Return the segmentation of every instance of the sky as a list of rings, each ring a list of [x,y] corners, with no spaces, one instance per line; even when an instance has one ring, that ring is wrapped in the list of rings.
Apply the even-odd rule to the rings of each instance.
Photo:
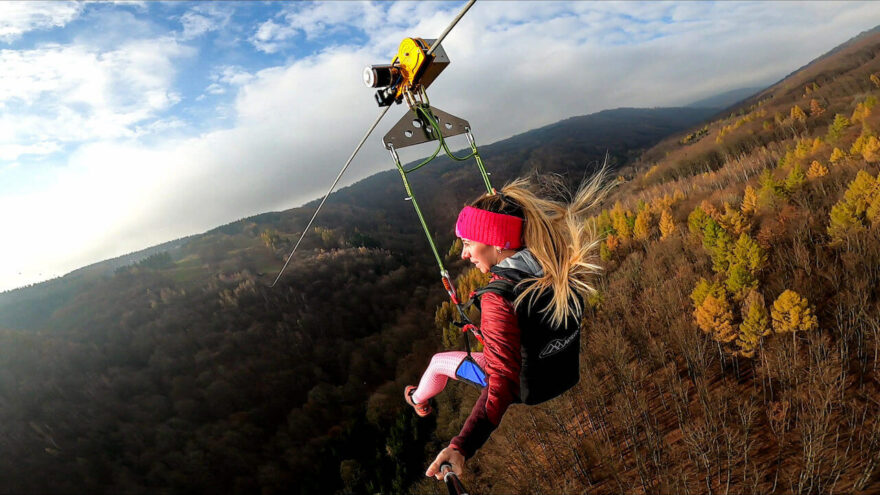
[[[77,268],[268,211],[286,210],[322,196],[363,134],[379,113],[371,90],[362,84],[363,67],[390,62],[404,37],[436,38],[465,2],[156,2],[10,2],[0,4],[0,292],[62,275]],[[769,85],[860,32],[880,24],[880,10],[871,2],[548,2],[479,0],[442,44],[452,62],[428,91],[433,106],[468,120],[481,146],[565,118],[617,107],[660,107],[681,105],[733,89]],[[402,105],[393,107],[348,170],[343,186],[393,166],[380,139],[406,111]],[[420,159],[429,152],[420,146],[401,151],[403,161]]]

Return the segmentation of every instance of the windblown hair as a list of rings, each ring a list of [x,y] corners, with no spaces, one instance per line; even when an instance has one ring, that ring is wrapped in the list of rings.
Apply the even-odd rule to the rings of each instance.
[[[514,303],[517,307],[528,299],[529,308],[548,290],[553,290],[553,299],[543,308],[539,308],[554,326],[561,325],[571,316],[581,317],[583,302],[589,294],[596,292],[592,281],[603,269],[597,264],[599,246],[602,241],[593,223],[587,221],[587,214],[604,197],[608,190],[603,184],[605,167],[582,184],[572,198],[558,176],[517,179],[506,185],[497,194],[485,194],[470,205],[485,210],[524,218],[523,237],[525,247],[529,249],[543,269],[543,275],[522,281],[529,286],[518,296]]]

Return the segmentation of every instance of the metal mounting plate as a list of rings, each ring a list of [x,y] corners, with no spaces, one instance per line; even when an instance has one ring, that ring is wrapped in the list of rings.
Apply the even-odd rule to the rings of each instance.
[[[413,110],[409,110],[382,139],[387,150],[393,147],[398,150],[406,147],[437,140],[434,129]],[[431,107],[431,111],[438,122],[442,136],[446,138],[466,133],[471,128],[467,121],[454,116],[435,108]]]

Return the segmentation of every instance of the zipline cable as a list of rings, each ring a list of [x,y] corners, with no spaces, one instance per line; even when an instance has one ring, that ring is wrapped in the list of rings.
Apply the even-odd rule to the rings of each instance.
[[[451,22],[435,41],[428,51],[427,54],[428,56],[432,55],[436,48],[440,45],[443,40],[473,5],[477,0],[470,0],[463,8],[460,12]]]
[[[270,287],[274,287],[276,285],[304,237],[308,232],[317,215],[352,161],[370,135],[390,108],[390,105],[383,108],[376,120],[368,130],[347,161],[339,173],[309,221],[276,278]],[[470,0],[444,30],[435,41],[426,54],[429,56],[437,49],[448,34],[463,17],[477,0]]]
[[[353,160],[355,156],[373,131],[391,107],[389,106],[383,108],[376,120],[368,130],[347,161],[339,173],[306,226],[275,280],[270,287],[275,286],[289,263],[301,242],[309,230],[317,215],[336,186],[344,173]]]

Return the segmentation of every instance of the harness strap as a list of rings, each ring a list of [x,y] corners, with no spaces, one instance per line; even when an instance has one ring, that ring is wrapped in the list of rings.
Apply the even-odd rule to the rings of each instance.
[[[487,293],[495,293],[512,302],[515,298],[515,294],[514,290],[516,283],[506,279],[497,279],[490,282],[485,286],[472,292],[469,297],[468,301],[461,305],[461,310],[460,315],[463,321],[459,322],[453,322],[454,325],[458,326],[465,335],[466,351],[470,356],[470,344],[467,336],[467,332],[471,332],[480,343],[484,344],[482,334],[479,328],[466,315],[466,310],[472,306],[476,306],[480,310],[480,298]]]

